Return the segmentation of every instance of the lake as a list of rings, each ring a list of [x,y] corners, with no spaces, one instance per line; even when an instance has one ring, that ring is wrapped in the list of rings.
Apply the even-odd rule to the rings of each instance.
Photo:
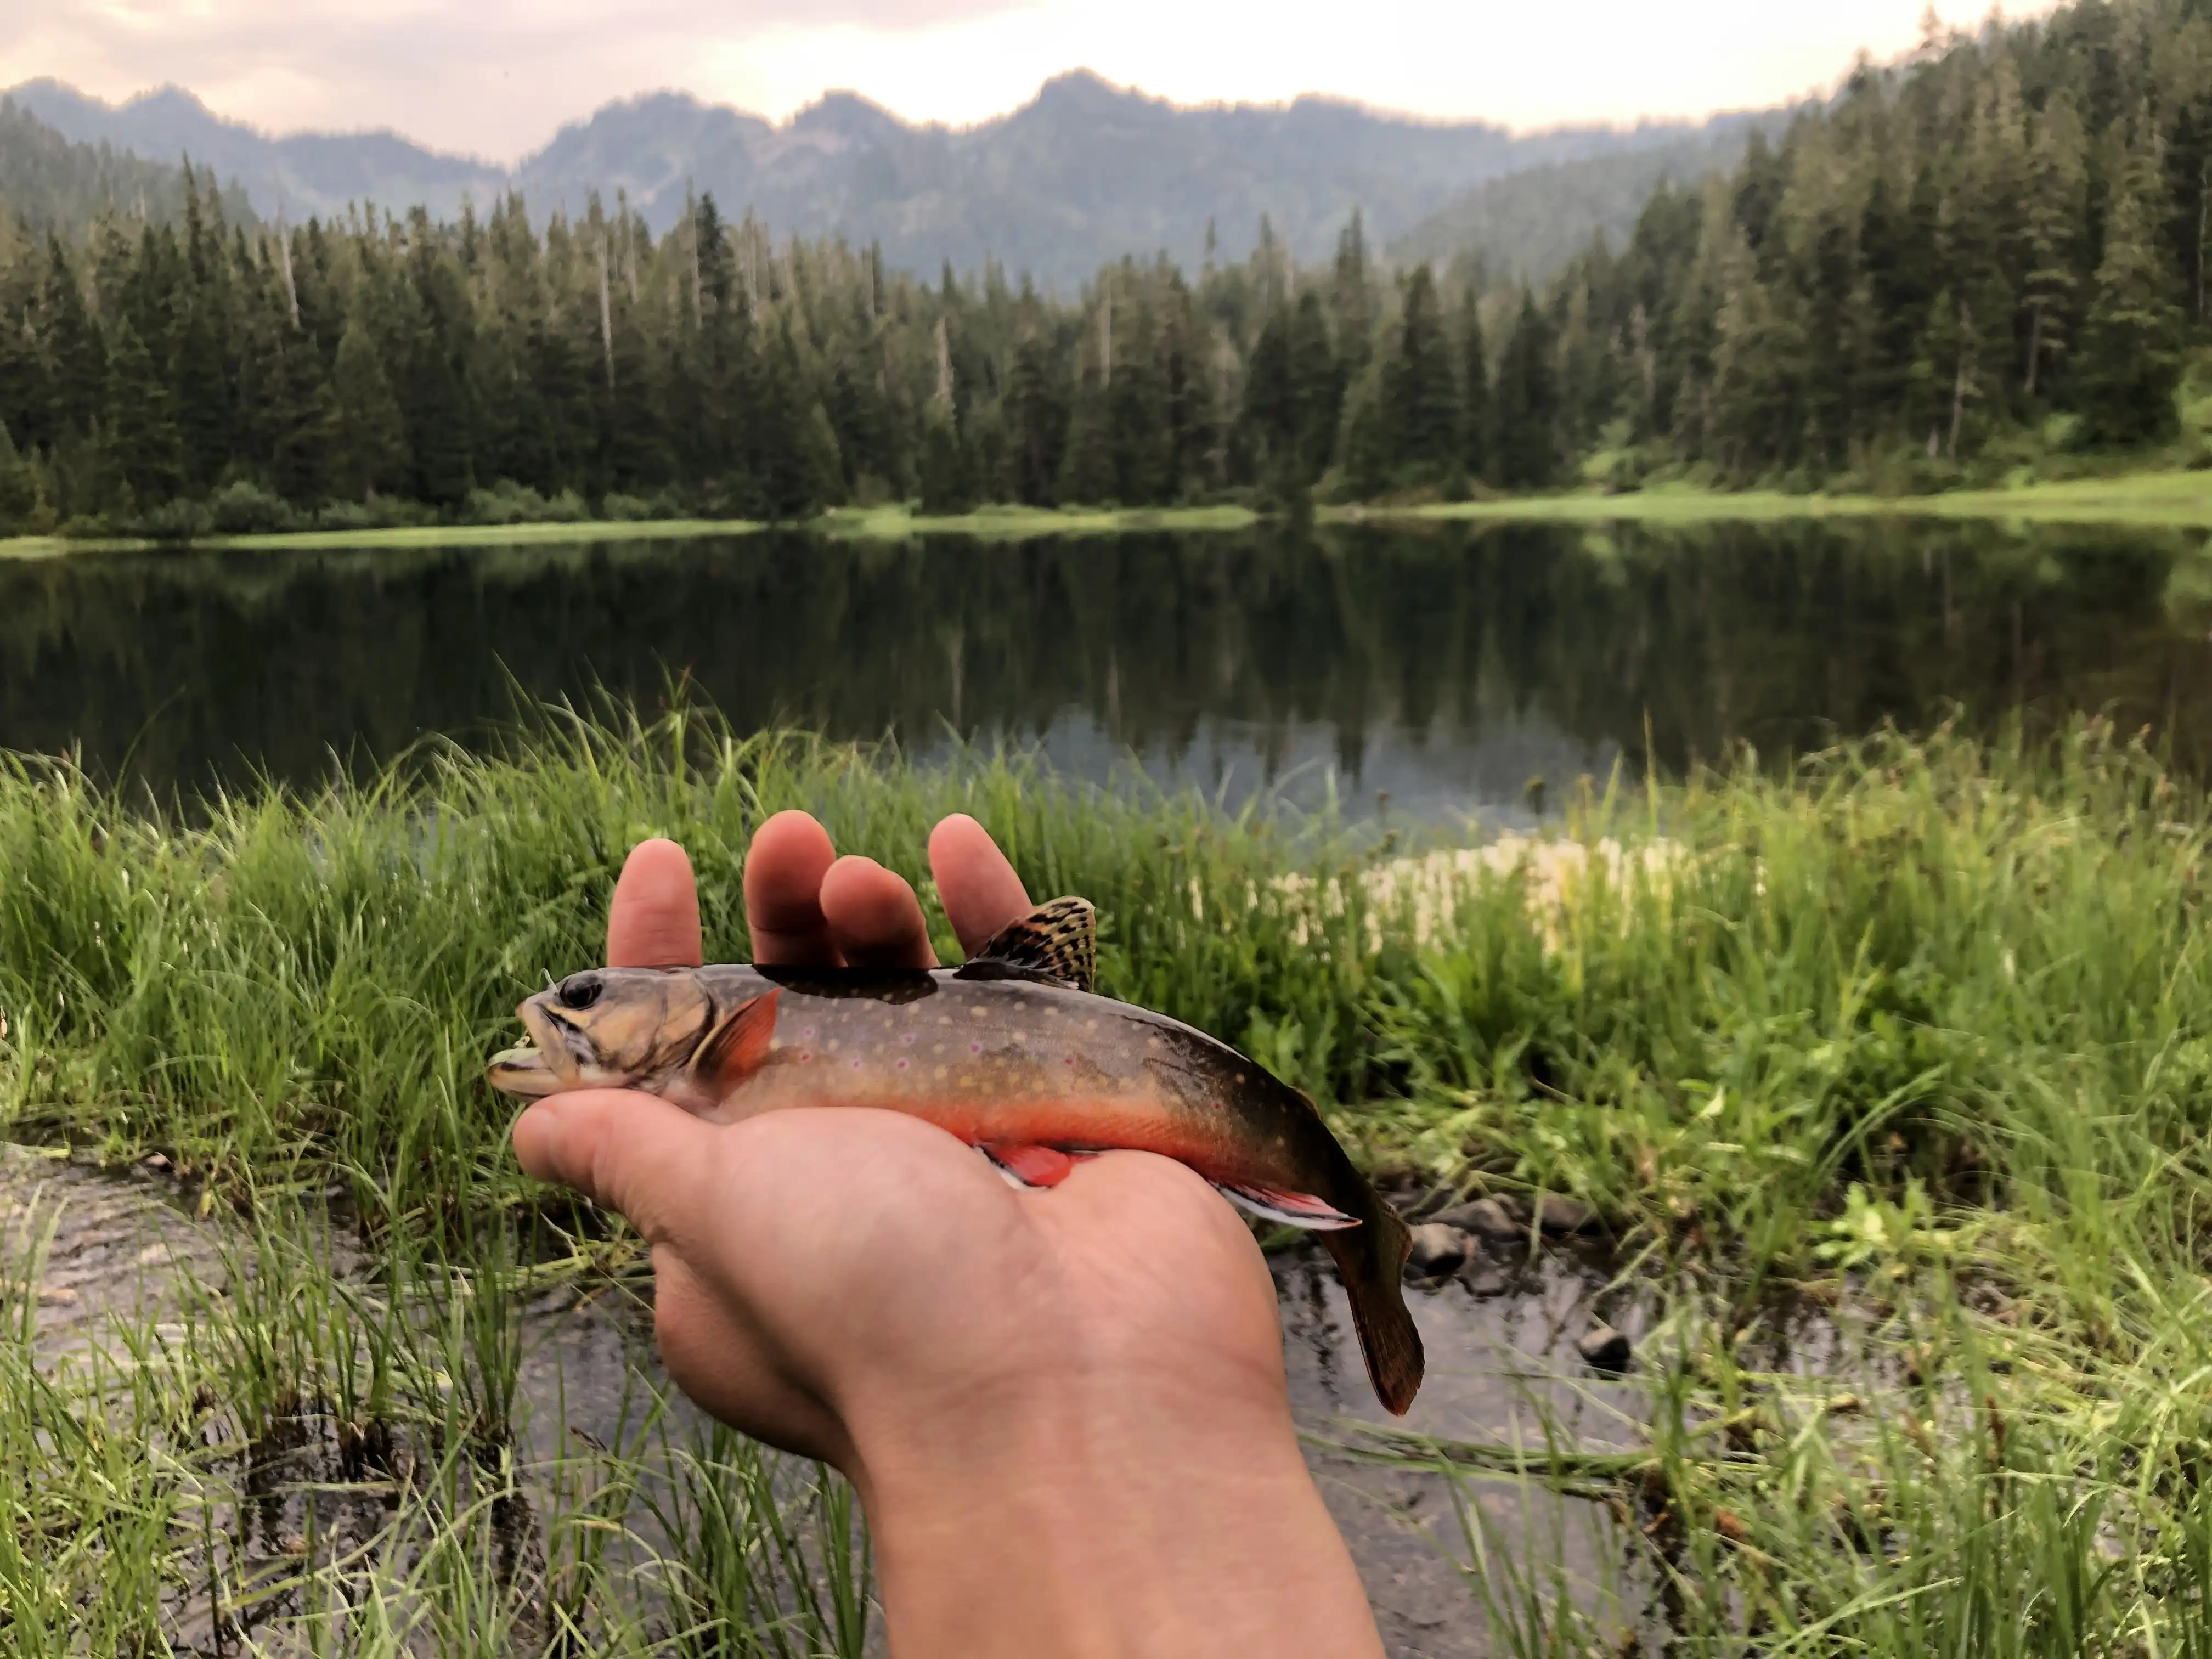
[[[680,684],[746,728],[787,721],[842,738],[890,738],[926,756],[957,739],[1037,747],[1061,769],[1097,779],[1133,755],[1152,775],[1242,799],[1267,786],[1310,804],[1333,786],[1352,811],[1523,819],[1583,777],[1724,760],[1746,744],[1778,757],[1893,721],[1920,730],[1953,714],[1991,730],[2018,714],[2042,724],[2087,708],[2154,729],[2191,771],[2212,755],[2212,562],[2198,534],[2086,530],[2011,536],[1991,526],[1898,522],[1666,529],[1516,526],[1356,528],[997,543],[950,537],[878,544],[786,534],[695,541],[336,553],[200,550],[74,556],[0,564],[0,746],[56,754],[76,748],[93,773],[187,794],[264,774],[301,784],[386,760],[430,733],[486,743],[530,703],[612,693],[654,707]]]

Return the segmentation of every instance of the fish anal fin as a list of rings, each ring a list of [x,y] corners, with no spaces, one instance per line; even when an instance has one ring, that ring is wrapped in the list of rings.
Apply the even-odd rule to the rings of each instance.
[[[1096,979],[1096,910],[1086,899],[1065,896],[1048,903],[995,934],[958,973],[968,979],[1029,978],[1058,983],[1089,994]]]
[[[689,1070],[693,1082],[714,1096],[724,1095],[757,1072],[767,1059],[774,1038],[781,989],[753,997],[732,1008],[707,1033],[694,1054]]]
[[[1078,1159],[1066,1152],[1043,1146],[986,1143],[979,1148],[994,1164],[1021,1186],[1034,1188],[1048,1188],[1058,1186],[1071,1175]]]
[[[1316,1196],[1263,1188],[1216,1182],[1217,1188],[1231,1202],[1261,1218],[1280,1224],[1316,1231],[1334,1231],[1361,1225],[1359,1220],[1340,1211]]]

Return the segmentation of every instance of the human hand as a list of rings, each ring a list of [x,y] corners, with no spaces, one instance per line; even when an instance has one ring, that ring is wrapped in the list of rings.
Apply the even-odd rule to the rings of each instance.
[[[566,1182],[622,1212],[653,1246],[656,1334],[671,1374],[702,1407],[746,1432],[834,1464],[853,1480],[874,1523],[892,1630],[935,1652],[931,1632],[957,1632],[961,1652],[1116,1651],[1070,1634],[1070,1616],[1108,1632],[1134,1618],[1175,1652],[1182,1613],[1202,1609],[1209,1642],[1248,1583],[1270,1619],[1310,1594],[1281,1592],[1285,1548],[1316,1553],[1334,1620],[1301,1613],[1292,1652],[1361,1653],[1374,1649],[1372,1620],[1295,1450],[1271,1279],[1246,1227],[1205,1182],[1179,1163],[1129,1152],[1090,1160],[1050,1192],[1014,1191],[971,1149],[919,1118],[854,1109],[779,1112],[718,1126],[641,1093],[591,1091],[536,1103],[515,1126],[517,1155],[533,1174]],[[927,967],[935,964],[919,902],[908,884],[871,860],[837,857],[820,825],[788,812],[763,826],[748,854],[744,893],[758,963]],[[702,958],[696,890],[682,849],[657,841],[635,849],[617,886],[608,929],[610,966],[684,965]],[[932,871],[962,946],[971,951],[1031,907],[1017,875],[978,823],[956,816],[931,836]],[[1004,1650],[974,1622],[971,1594],[991,1596],[1011,1625]],[[990,1588],[963,1589],[994,1529],[1001,1541]],[[1033,1595],[1005,1583],[1007,1553],[1028,1561]],[[1107,1607],[1095,1603],[1117,1576],[1128,1581]]]

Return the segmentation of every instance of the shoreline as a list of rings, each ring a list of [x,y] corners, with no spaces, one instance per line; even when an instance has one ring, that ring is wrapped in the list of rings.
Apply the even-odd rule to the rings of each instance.
[[[2163,471],[2119,477],[1909,497],[1667,489],[1619,495],[1574,494],[1449,503],[1317,506],[1312,518],[1318,526],[1437,523],[1709,524],[1886,518],[2212,530],[2212,472]],[[960,535],[990,541],[1026,541],[1057,536],[1243,531],[1279,518],[1243,507],[1115,509],[983,507],[963,514],[928,517],[898,507],[834,510],[810,521],[781,526],[750,520],[594,520],[501,526],[440,526],[212,536],[182,542],[127,537],[78,539],[55,536],[0,538],[0,558],[38,559],[81,553],[209,550],[299,552],[444,547],[494,547],[749,537],[781,527],[841,539],[897,541],[924,534]]]

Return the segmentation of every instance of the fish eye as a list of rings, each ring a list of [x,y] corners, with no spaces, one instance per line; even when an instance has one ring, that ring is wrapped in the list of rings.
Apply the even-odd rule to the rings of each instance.
[[[574,975],[562,981],[556,990],[557,1000],[564,1008],[575,1011],[587,1010],[596,1005],[602,996],[605,988],[602,977],[599,974],[587,972]]]

